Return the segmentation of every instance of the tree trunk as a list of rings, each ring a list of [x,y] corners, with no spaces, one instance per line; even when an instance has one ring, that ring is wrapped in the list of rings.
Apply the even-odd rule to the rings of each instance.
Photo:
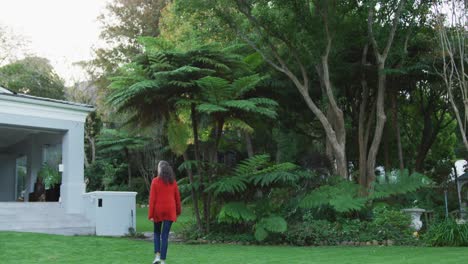
[[[380,53],[376,39],[373,32],[374,14],[374,7],[369,7],[368,28],[369,36],[374,52],[376,59],[378,74],[378,87],[376,103],[376,124],[373,141],[369,150],[367,164],[367,187],[369,188],[371,184],[375,179],[375,174],[376,160],[382,138],[383,131],[386,120],[385,109],[386,78],[386,73],[384,72],[386,60],[392,45],[397,28],[399,20],[405,4],[406,0],[400,0],[396,11],[393,18],[392,25],[385,47],[382,53]]]
[[[209,220],[209,213],[207,208],[208,206],[208,199],[207,195],[205,191],[206,184],[205,179],[205,173],[202,166],[200,155],[200,145],[198,131],[198,121],[196,109],[196,105],[191,103],[191,113],[192,129],[194,137],[195,157],[196,165],[199,178],[199,195],[201,196],[203,207],[203,220],[205,221],[205,225]],[[200,218],[199,229],[205,233],[208,231],[205,229],[200,217],[200,213],[197,203],[197,208],[196,210],[199,218]],[[210,172],[208,172],[208,177],[210,177]],[[207,224],[206,227],[209,228]]]
[[[90,162],[91,164],[95,162],[96,158],[96,152],[95,139],[91,137],[88,137],[89,145],[90,143],[91,153],[91,162]]]
[[[245,138],[246,144],[246,148],[249,159],[250,157],[251,159],[254,155],[254,151],[252,141],[252,139],[249,133],[245,132],[243,133]]]
[[[404,160],[402,146],[401,139],[401,135],[398,117],[397,93],[399,91],[395,90],[392,94],[391,99],[392,110],[393,116],[393,126],[395,133],[397,146],[399,163],[399,167],[400,171],[403,171],[405,166],[404,165]]]
[[[200,215],[200,211],[199,210],[197,193],[194,187],[194,178],[192,170],[189,166],[187,169],[187,171],[191,187],[190,189],[191,191],[191,195],[193,203],[193,209],[195,214],[197,226],[199,230],[199,231],[203,231],[203,227]],[[190,160],[188,157],[187,152],[183,154],[184,161],[188,161]]]
[[[422,173],[424,170],[424,163],[428,153],[435,140],[436,139],[431,137],[431,139],[425,140],[424,141],[426,142],[421,142],[420,146],[419,146],[417,155],[415,163],[415,171]]]
[[[224,123],[225,123],[224,118],[220,118],[216,123],[215,132],[215,142],[214,146],[210,160],[211,160],[211,164],[219,164],[218,150],[223,131]],[[212,194],[213,193],[209,192],[204,199],[204,214],[205,226],[205,230],[208,234],[210,232],[211,218],[211,210]],[[207,181],[209,186],[212,182],[212,176],[218,174],[218,166],[215,166],[212,172],[209,173]]]
[[[126,158],[128,165],[127,172],[128,170],[128,187],[131,188],[132,184],[132,176],[131,161],[130,154],[128,148],[125,148],[125,152]]]
[[[391,164],[389,150],[389,143],[388,130],[384,130],[383,138],[384,142],[384,165],[385,171],[386,171],[390,170],[392,166]]]
[[[191,104],[191,114],[192,130],[194,138],[194,148],[195,148],[194,152],[197,169],[197,171],[199,175],[200,184],[204,183],[203,182],[203,172],[202,165],[200,161],[200,145],[198,131],[198,121],[196,109],[196,105],[195,104]]]
[[[384,72],[384,62],[379,61],[378,66],[378,88],[376,104],[376,125],[374,133],[374,137],[371,146],[369,150],[367,164],[367,186],[369,189],[371,184],[375,179],[375,174],[376,162],[377,156],[382,138],[384,128],[386,120],[385,109],[385,86],[386,76]]]
[[[91,154],[91,158],[90,161],[87,155],[85,155],[85,167],[87,167],[95,162],[96,158],[96,149],[95,142],[94,138],[90,137],[91,136],[86,135],[86,138],[89,144]]]
[[[336,130],[331,126],[324,113],[310,97],[309,92],[309,77],[307,69],[294,49],[290,49],[290,58],[295,61],[296,65],[300,70],[300,74],[296,75],[289,67],[287,62],[282,58],[275,45],[267,39],[265,45],[270,51],[271,55],[267,53],[256,45],[257,44],[246,36],[249,34],[244,34],[238,30],[239,37],[246,41],[250,46],[260,54],[265,61],[275,69],[284,74],[291,80],[301,94],[307,105],[312,112],[319,120],[331,145],[337,164],[337,174],[346,179],[348,178],[348,172],[346,156],[346,134],[344,122],[343,113],[338,106],[334,96],[329,77],[328,60],[328,56],[330,52],[332,39],[328,27],[327,11],[322,13],[326,34],[327,46],[324,54],[321,58],[321,64],[323,71],[318,71],[320,76],[323,80],[325,86],[326,94],[325,95],[338,119]],[[266,29],[258,23],[258,19],[254,16],[249,5],[244,1],[238,0],[236,2],[238,9],[250,22],[254,27],[257,33]],[[292,47],[287,40],[282,39],[288,48]]]

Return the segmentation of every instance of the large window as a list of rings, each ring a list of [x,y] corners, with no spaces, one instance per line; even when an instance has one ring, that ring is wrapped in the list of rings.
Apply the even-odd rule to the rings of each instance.
[[[60,184],[61,176],[59,170],[59,166],[62,162],[62,144],[56,144],[54,145],[44,145],[43,150],[43,170],[45,166],[46,167],[44,175],[45,179],[44,179],[47,189],[53,187],[53,185]]]

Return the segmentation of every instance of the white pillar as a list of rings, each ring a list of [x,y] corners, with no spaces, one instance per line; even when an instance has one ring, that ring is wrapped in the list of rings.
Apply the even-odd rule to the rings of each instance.
[[[67,213],[81,213],[84,211],[83,206],[83,199],[82,197],[85,192],[84,173],[84,123],[76,122],[65,134],[62,143],[62,161],[63,167],[61,191],[61,201]]]
[[[25,194],[24,201],[27,202],[29,201],[29,194],[34,191],[34,184],[36,183],[37,175],[41,169],[42,163],[42,153],[41,146],[37,144],[37,139],[33,136],[29,141],[29,145],[27,155],[27,175],[25,187],[26,192]]]

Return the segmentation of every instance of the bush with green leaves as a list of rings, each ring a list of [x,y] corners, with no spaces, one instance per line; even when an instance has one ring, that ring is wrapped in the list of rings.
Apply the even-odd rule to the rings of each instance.
[[[292,223],[283,235],[283,241],[289,244],[301,246],[322,245],[336,245],[345,242],[359,243],[375,241],[383,243],[391,239],[395,245],[414,245],[419,243],[412,235],[412,231],[409,226],[409,218],[399,211],[384,209],[375,214],[375,218],[371,221],[364,220],[343,218],[333,222],[326,220],[314,220]]]
[[[434,224],[430,226],[427,232],[423,237],[427,245],[436,247],[453,246],[468,246],[468,224],[458,224],[455,220],[451,219],[447,219],[447,220]]]
[[[284,235],[284,239],[286,243],[293,245],[301,246],[322,245],[334,245],[340,242],[339,237],[339,230],[336,224],[325,220],[315,220],[308,222],[296,223],[290,226],[286,233]]]
[[[387,240],[392,240],[399,244],[406,244],[410,241],[414,240],[412,237],[413,230],[410,228],[411,220],[409,215],[399,210],[390,209],[384,206],[374,208],[373,213],[373,220],[369,227],[374,233],[373,239],[380,241]]]

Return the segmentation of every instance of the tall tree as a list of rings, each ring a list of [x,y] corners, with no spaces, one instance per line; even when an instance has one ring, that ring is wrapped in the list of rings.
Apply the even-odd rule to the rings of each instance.
[[[361,3],[350,1],[323,1],[319,0],[289,1],[257,1],[237,0],[224,2],[221,6],[218,1],[200,1],[186,5],[197,10],[215,10],[218,17],[237,33],[238,38],[253,46],[269,65],[289,78],[296,87],[311,111],[320,122],[325,133],[336,167],[336,174],[348,179],[348,163],[346,153],[346,138],[345,113],[338,102],[343,93],[343,89],[334,85],[340,81],[333,78],[337,75],[333,70],[340,66],[335,65],[338,54],[345,52],[347,46],[340,43],[343,35],[351,34],[346,25],[352,24],[358,29],[368,19],[369,48],[377,59],[375,64],[378,71],[379,87],[376,98],[376,127],[370,149],[363,148],[366,154],[361,170],[361,177],[365,179],[370,175],[363,185],[367,186],[373,180],[375,165],[385,122],[384,100],[385,88],[385,62],[392,46],[406,1],[365,1]],[[378,20],[380,26],[373,25],[376,2],[380,5]],[[385,40],[386,44],[383,51],[379,50],[377,43],[381,41],[383,35],[387,36]],[[371,107],[366,103],[364,109],[369,115]],[[362,15],[367,6],[370,11],[368,16]],[[365,119],[373,122],[374,117]]]
[[[438,72],[445,84],[451,106],[456,118],[460,132],[461,138],[466,150],[468,151],[468,125],[468,75],[465,69],[468,59],[467,50],[468,46],[466,42],[467,34],[467,5],[463,1],[457,0],[451,0],[447,1],[441,1],[441,4],[435,6],[437,18],[436,25],[442,64],[442,69],[438,69]],[[449,13],[443,13],[443,10],[449,10]]]
[[[10,63],[25,55],[27,48],[27,41],[21,36],[16,34],[11,30],[7,27],[0,24],[0,66]]]
[[[393,14],[393,19],[389,33],[385,43],[384,49],[381,51],[374,32],[375,6],[369,6],[368,25],[368,29],[369,39],[374,52],[373,53],[375,57],[377,68],[378,79],[376,101],[376,117],[375,130],[371,145],[367,155],[366,170],[365,172],[361,169],[360,177],[361,185],[369,187],[371,183],[375,180],[375,175],[376,161],[386,121],[385,106],[386,82],[386,74],[385,69],[388,56],[393,43],[402,12],[405,5],[406,0],[400,0],[396,9]]]
[[[90,62],[84,64],[88,71],[97,82],[100,88],[107,87],[108,83],[106,78],[115,73],[119,66],[129,62],[136,55],[141,51],[141,46],[137,41],[138,37],[146,36],[155,37],[159,35],[159,22],[162,10],[171,0],[112,0],[107,5],[104,12],[98,18],[102,25],[102,29],[100,37],[107,45],[94,51],[94,59]]]
[[[0,84],[16,92],[42,97],[57,99],[65,99],[65,89],[64,80],[60,78],[48,60],[44,58],[36,57],[27,57],[27,58],[13,62],[13,63],[0,67]]]

